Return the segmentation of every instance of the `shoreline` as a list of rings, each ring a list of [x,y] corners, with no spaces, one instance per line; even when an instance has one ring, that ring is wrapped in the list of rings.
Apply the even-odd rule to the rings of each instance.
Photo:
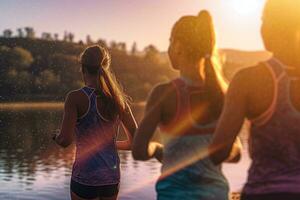
[[[34,101],[30,102],[1,102],[0,105],[0,111],[9,111],[32,110],[45,110],[50,109],[55,110],[59,110],[63,109],[64,105],[64,102],[60,101],[48,101],[50,102],[39,101],[35,102]],[[132,103],[132,106],[137,107],[141,107],[145,106],[145,102],[144,101],[142,102],[136,102]]]

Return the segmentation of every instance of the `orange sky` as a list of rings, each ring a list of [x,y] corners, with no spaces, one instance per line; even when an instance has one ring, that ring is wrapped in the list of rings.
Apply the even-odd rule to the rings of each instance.
[[[113,40],[126,42],[129,47],[135,40],[140,50],[149,44],[153,44],[163,51],[167,50],[171,27],[180,16],[188,14],[196,14],[202,9],[208,9],[213,15],[218,36],[218,46],[221,48],[231,48],[247,50],[260,50],[264,48],[260,37],[260,19],[263,5],[266,0],[53,0],[49,1],[29,0],[2,0],[0,8],[0,31],[9,28],[15,31],[17,27],[31,26],[35,28],[38,36],[43,32],[59,33],[61,37],[65,30],[73,32],[76,40],[82,39],[85,40],[85,35],[90,34],[93,39],[103,38],[109,41]]]

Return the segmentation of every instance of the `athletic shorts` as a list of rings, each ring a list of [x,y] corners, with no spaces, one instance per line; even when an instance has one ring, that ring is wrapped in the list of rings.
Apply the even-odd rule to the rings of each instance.
[[[117,195],[119,191],[119,183],[117,184],[112,185],[96,186],[90,186],[81,184],[71,180],[71,185],[70,187],[72,192],[76,194],[78,196],[85,199],[93,199],[99,197],[111,197]]]

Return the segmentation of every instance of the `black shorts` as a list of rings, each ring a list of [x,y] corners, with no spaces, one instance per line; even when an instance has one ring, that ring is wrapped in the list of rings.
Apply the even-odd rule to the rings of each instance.
[[[270,194],[264,194],[254,195],[242,194],[241,196],[241,200],[300,200],[300,193],[295,194],[293,193],[274,193]]]
[[[111,197],[117,195],[119,191],[119,184],[110,185],[98,186],[89,186],[78,183],[72,180],[71,181],[71,185],[70,187],[72,192],[76,194],[78,196],[85,199],[93,199],[99,197]]]

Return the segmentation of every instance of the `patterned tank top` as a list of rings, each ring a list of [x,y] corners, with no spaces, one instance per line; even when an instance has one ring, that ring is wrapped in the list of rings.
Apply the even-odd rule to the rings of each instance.
[[[92,186],[97,186],[115,184],[119,183],[120,179],[120,172],[119,163],[120,163],[116,146],[116,137],[118,121],[111,121],[107,120],[98,112],[97,105],[97,96],[94,88],[86,87],[79,89],[84,93],[85,93],[89,100],[89,106],[87,112],[77,120],[76,129],[76,154],[72,174],[72,180],[79,183]]]
[[[286,73],[284,65],[274,58],[264,63],[272,75],[274,83],[274,95],[273,100],[268,110],[259,117],[251,122],[251,126],[249,144],[250,155],[252,159],[252,163],[248,173],[248,179],[246,184],[244,187],[243,192],[247,194],[263,194],[284,192],[285,193],[300,193],[300,112],[296,110],[290,99],[290,84],[295,78],[291,77]]]

